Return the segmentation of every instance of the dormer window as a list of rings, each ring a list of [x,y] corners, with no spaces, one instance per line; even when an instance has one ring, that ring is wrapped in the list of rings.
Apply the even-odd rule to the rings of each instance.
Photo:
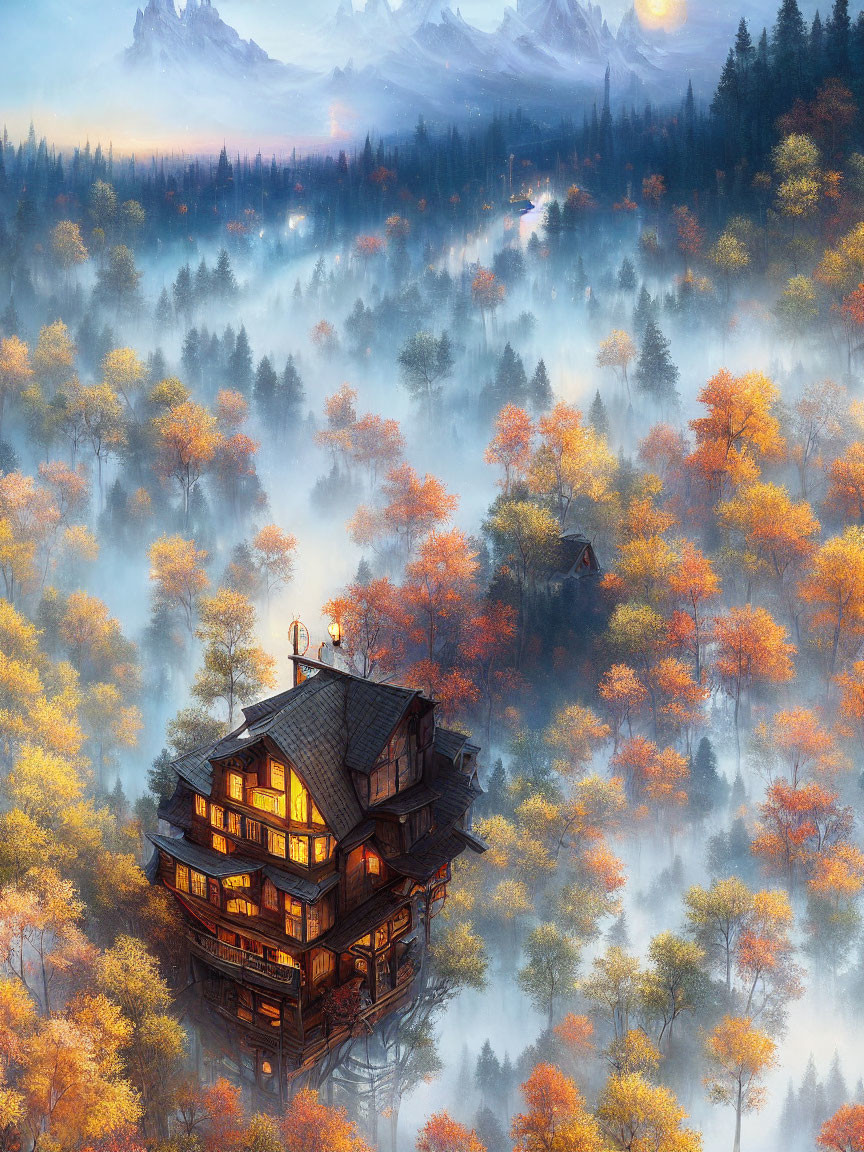
[[[376,854],[369,852],[366,857],[366,869],[367,875],[374,876],[380,876],[381,866],[381,860]]]
[[[242,774],[234,772],[229,772],[227,780],[227,787],[228,797],[235,801],[242,802],[244,797],[244,783]]]

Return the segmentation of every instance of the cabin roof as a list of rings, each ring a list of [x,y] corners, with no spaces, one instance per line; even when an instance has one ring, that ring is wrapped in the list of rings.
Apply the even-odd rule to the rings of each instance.
[[[227,856],[205,847],[188,841],[184,837],[174,838],[148,833],[148,837],[155,846],[173,858],[213,878],[222,878],[235,875],[260,871],[264,866],[263,862],[236,855]]]
[[[437,800],[441,794],[439,790],[431,788],[427,784],[421,782],[372,807],[369,812],[374,815],[380,814],[401,816],[409,814]]]
[[[434,742],[435,751],[452,761],[456,759],[469,742],[469,736],[454,730],[436,727]]]
[[[315,943],[337,952],[344,951],[359,939],[387,920],[410,901],[410,894],[403,894],[392,887],[377,893],[358,907],[350,911]]]
[[[202,747],[174,762],[175,770],[197,790],[209,796],[212,785],[212,762],[240,753],[265,736],[271,739],[304,779],[329,827],[341,841],[362,819],[363,812],[347,769],[369,775],[392,733],[413,700],[421,695],[416,690],[363,679],[323,665],[315,665],[317,672],[296,687],[244,709],[244,725],[213,745]]]
[[[449,863],[464,851],[466,843],[458,834],[458,830],[451,828],[434,830],[417,841],[409,852],[387,861],[388,866],[401,875],[420,881],[427,881],[445,864]]]
[[[339,873],[333,872],[316,884],[311,881],[275,867],[265,866],[262,873],[272,882],[277,889],[307,902],[314,902],[338,884],[340,879]]]

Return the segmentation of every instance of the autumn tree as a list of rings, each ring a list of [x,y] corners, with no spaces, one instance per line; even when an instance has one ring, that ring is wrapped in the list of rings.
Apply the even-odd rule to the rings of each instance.
[[[711,495],[718,497],[742,483],[758,479],[762,460],[779,458],[785,446],[775,408],[779,394],[775,385],[764,374],[753,372],[737,378],[723,368],[699,393],[698,399],[707,409],[707,415],[689,421],[696,438],[696,447],[687,462]]]
[[[697,682],[701,683],[705,648],[711,633],[710,622],[705,612],[706,605],[720,594],[720,582],[708,557],[691,541],[685,540],[682,545],[679,559],[669,575],[669,592],[677,606],[672,616],[669,627],[670,637],[675,645],[683,649],[693,657]]]
[[[626,1152],[635,1152],[649,1148],[654,1152],[701,1152],[701,1137],[694,1130],[681,1127],[687,1116],[670,1089],[650,1082],[643,1073],[632,1072],[621,1075],[610,1076],[600,1095],[597,1110],[598,1121],[608,1147]]]
[[[400,665],[405,653],[405,634],[410,620],[400,591],[386,576],[366,582],[354,581],[342,595],[329,600],[321,610],[331,621],[340,625],[343,635],[343,651],[356,674],[371,679],[392,674]]]
[[[220,699],[225,702],[229,729],[232,724],[237,704],[249,699],[275,683],[275,665],[273,659],[254,643],[255,611],[248,599],[239,592],[221,587],[214,596],[201,598],[199,606],[200,625],[195,634],[204,644],[203,667],[196,677],[192,693],[207,706]]]
[[[735,876],[715,881],[707,890],[698,885],[692,886],[684,896],[689,930],[712,963],[716,963],[725,977],[727,995],[731,994],[734,963],[739,938],[749,919],[753,906],[753,894],[747,886]]]
[[[612,498],[611,488],[617,464],[605,441],[590,425],[583,425],[581,411],[564,403],[559,403],[547,414],[539,418],[537,425],[540,440],[529,467],[529,484],[531,491],[553,502],[562,529],[572,512],[590,513],[591,506],[608,504]]]
[[[648,1019],[653,1020],[658,1027],[657,1044],[661,1050],[665,1039],[668,1047],[672,1042],[675,1022],[682,1013],[696,1011],[704,992],[705,978],[702,969],[704,954],[698,944],[666,930],[654,937],[648,947],[648,966],[640,977],[639,992],[642,1009]]]
[[[626,331],[616,329],[601,343],[596,356],[596,362],[599,367],[607,367],[612,368],[616,376],[624,385],[629,399],[630,395],[628,368],[636,356],[636,349],[632,339]]]
[[[499,412],[495,422],[495,433],[486,450],[484,456],[486,463],[500,466],[503,470],[503,477],[500,483],[506,498],[510,496],[513,485],[522,481],[526,476],[531,456],[531,449],[534,426],[525,410],[509,403]]]
[[[543,923],[532,931],[526,943],[526,963],[518,972],[519,983],[537,1010],[547,1016],[547,1027],[552,1028],[555,1009],[561,999],[568,999],[574,989],[579,960],[579,954],[572,939],[561,933],[553,923]]]
[[[221,440],[216,417],[200,404],[187,400],[174,406],[154,421],[157,438],[158,468],[163,478],[176,480],[182,491],[184,529],[188,528],[190,497],[203,473],[213,460]]]
[[[809,626],[817,646],[824,657],[828,682],[835,673],[839,654],[854,654],[864,629],[864,529],[856,526],[848,528],[842,535],[827,539],[816,552],[807,575],[801,584],[800,596],[811,609]]]
[[[511,1138],[514,1142],[514,1152],[599,1152],[603,1145],[599,1129],[574,1082],[551,1064],[543,1063],[537,1065],[521,1088],[527,1110],[516,1115],[511,1125]]]
[[[262,575],[268,603],[275,589],[288,583],[292,579],[294,570],[294,559],[297,547],[297,540],[293,535],[286,533],[273,523],[263,527],[257,532],[252,541],[252,551],[256,566]]]
[[[155,607],[179,612],[191,637],[193,632],[198,602],[209,583],[204,567],[208,555],[206,551],[197,549],[194,542],[177,535],[170,536],[162,535],[149,548],[150,577],[154,584],[153,598]]]
[[[750,1018],[726,1016],[709,1035],[706,1043],[707,1053],[713,1069],[705,1080],[712,1102],[731,1105],[735,1108],[735,1132],[732,1152],[741,1152],[741,1118],[744,1113],[761,1109],[765,1099],[765,1089],[758,1083],[776,1063],[776,1044],[766,1033],[754,1027]]]
[[[463,1125],[452,1119],[445,1110],[431,1115],[419,1131],[416,1142],[417,1152],[486,1152],[475,1131],[468,1129]]]
[[[23,391],[33,374],[27,345],[14,334],[0,340],[0,436],[2,436],[4,417],[7,401],[16,397]]]
[[[736,756],[740,765],[740,732],[739,719],[742,700],[748,699],[754,688],[760,685],[784,683],[793,678],[794,672],[791,658],[795,652],[795,646],[788,642],[785,628],[775,622],[766,609],[747,606],[733,608],[724,616],[716,617],[714,627],[716,646],[715,668],[724,691],[734,701],[734,720],[736,739]]]
[[[845,1104],[823,1123],[818,1136],[818,1144],[822,1147],[841,1152],[864,1152],[864,1104]]]
[[[293,1097],[284,1114],[280,1126],[285,1152],[371,1152],[368,1146],[357,1134],[356,1125],[348,1119],[345,1109],[330,1107],[320,1101],[316,1092],[309,1089],[302,1089]]]

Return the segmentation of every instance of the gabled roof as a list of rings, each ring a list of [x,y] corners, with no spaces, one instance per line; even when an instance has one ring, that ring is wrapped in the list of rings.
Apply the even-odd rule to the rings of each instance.
[[[241,752],[265,736],[272,740],[303,777],[327,823],[340,840],[361,821],[363,813],[347,769],[366,774],[370,773],[411,702],[420,694],[416,690],[369,681],[323,665],[316,665],[317,672],[298,686],[244,709],[245,725],[215,744],[183,756],[173,765],[179,774],[198,791],[209,796],[213,782],[210,763]]]
[[[462,733],[436,726],[434,738],[434,750],[454,762],[468,743],[469,737]]]
[[[177,860],[213,878],[221,878],[246,873],[253,873],[262,869],[264,863],[236,855],[224,855],[202,846],[189,842],[183,837],[175,838],[152,834],[147,836],[155,846]]]
[[[314,902],[339,883],[339,874],[334,872],[329,875],[317,884],[279,868],[269,866],[265,866],[262,873],[272,882],[277,889],[307,902]]]

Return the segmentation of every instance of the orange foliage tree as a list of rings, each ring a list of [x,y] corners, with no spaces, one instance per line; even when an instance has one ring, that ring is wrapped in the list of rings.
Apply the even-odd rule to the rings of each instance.
[[[732,608],[726,616],[716,617],[714,625],[716,647],[715,668],[724,691],[734,700],[734,716],[737,761],[740,766],[740,728],[739,723],[741,703],[757,685],[782,683],[793,679],[794,671],[791,658],[795,651],[795,646],[788,642],[785,628],[775,622],[767,610],[746,605]]]
[[[587,1108],[575,1083],[550,1063],[541,1063],[536,1066],[528,1079],[521,1087],[526,1103],[526,1111],[516,1115],[512,1123],[511,1137],[514,1142],[514,1152],[599,1152],[603,1145],[597,1123]]]
[[[368,1145],[357,1134],[356,1125],[348,1119],[346,1111],[341,1108],[332,1108],[319,1101],[317,1092],[304,1088],[294,1096],[281,1121],[280,1129],[286,1152],[371,1152]]]
[[[498,414],[495,424],[495,433],[485,452],[484,458],[487,463],[501,465],[504,474],[501,483],[505,497],[509,497],[512,485],[525,478],[530,460],[532,439],[534,431],[532,421],[525,410],[509,403]]]
[[[416,1144],[417,1152],[486,1152],[485,1147],[478,1138],[475,1131],[468,1129],[463,1125],[452,1119],[446,1111],[441,1111],[430,1116],[418,1133]]]
[[[842,1106],[827,1120],[823,1123],[818,1136],[818,1144],[823,1147],[841,1152],[864,1152],[864,1104],[847,1104]]]

